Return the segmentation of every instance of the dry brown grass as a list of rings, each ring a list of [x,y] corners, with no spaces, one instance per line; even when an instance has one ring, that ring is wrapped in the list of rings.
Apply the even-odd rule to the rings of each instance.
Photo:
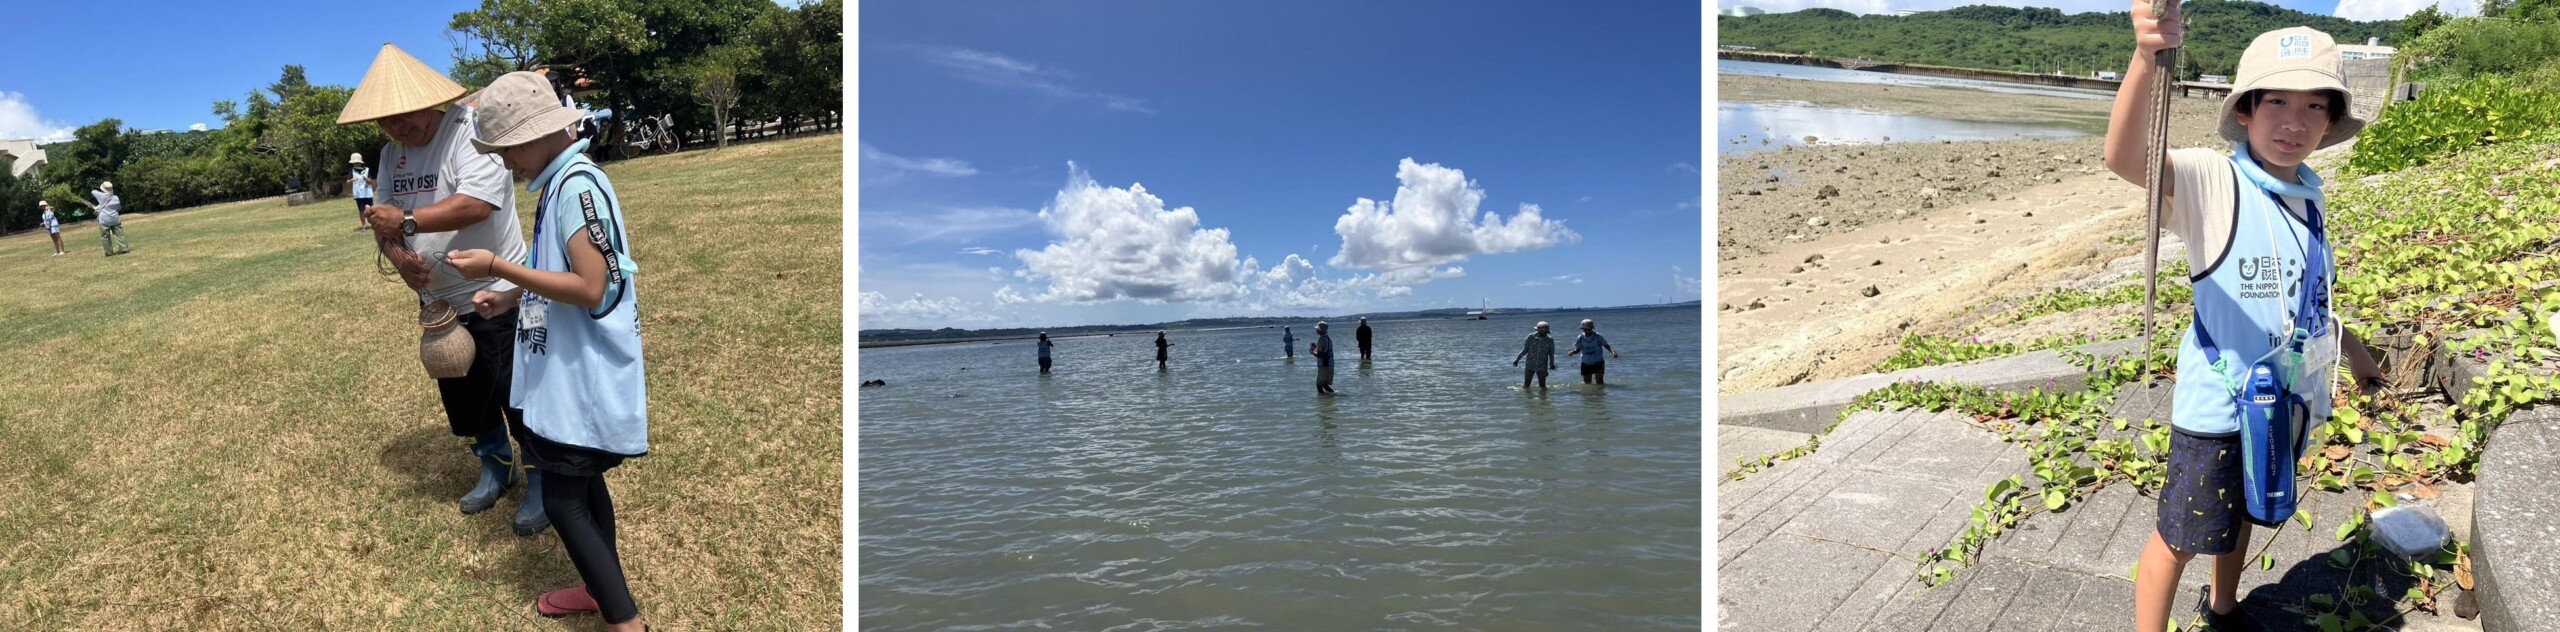
[[[352,203],[342,199],[297,208],[269,199],[131,217],[132,256],[101,258],[92,224],[65,227],[66,256],[54,258],[42,232],[0,237],[0,628],[5,629],[373,630],[601,629],[598,618],[539,619],[529,603],[539,592],[579,582],[553,533],[520,539],[507,526],[522,487],[488,514],[460,516],[453,501],[472,485],[476,464],[446,427],[434,388],[417,363],[415,313],[406,288],[374,274],[369,235],[353,233]],[[644,613],[658,630],[833,629],[841,624],[841,135],[680,154],[606,166],[630,209],[649,365],[653,454],[611,473],[625,563]]]

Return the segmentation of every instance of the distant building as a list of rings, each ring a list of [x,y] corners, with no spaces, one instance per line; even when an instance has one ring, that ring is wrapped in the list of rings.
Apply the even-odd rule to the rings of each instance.
[[[2096,71],[2094,74],[2095,78],[2101,80],[2121,80],[2120,73],[2113,71]]]
[[[2202,83],[2217,84],[2229,84],[2229,77],[2224,75],[2208,75],[2198,75],[2198,81]]]
[[[12,177],[22,177],[27,173],[38,169],[47,162],[46,155],[34,140],[0,140],[0,155],[6,155],[12,162],[11,172]]]
[[[1766,14],[1765,10],[1756,7],[1744,6],[1736,6],[1729,11],[1728,14],[1736,17],[1749,17]]]
[[[2369,38],[2368,43],[2363,45],[2343,44],[2337,46],[2341,56],[2342,61],[2350,61],[2370,59],[2390,59],[2396,52],[2396,47],[2384,46],[2379,45],[2379,38]]]
[[[1757,51],[1756,47],[1744,45],[1720,45],[1720,48],[1727,50],[1740,51]]]

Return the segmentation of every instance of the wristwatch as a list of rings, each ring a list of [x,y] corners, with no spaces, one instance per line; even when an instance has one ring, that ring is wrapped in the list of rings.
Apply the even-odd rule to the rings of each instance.
[[[417,226],[414,216],[414,210],[403,208],[404,219],[401,225],[401,230],[404,236],[415,236]]]

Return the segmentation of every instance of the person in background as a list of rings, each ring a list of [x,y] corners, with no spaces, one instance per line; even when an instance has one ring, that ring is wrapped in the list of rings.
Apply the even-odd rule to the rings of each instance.
[[[1169,356],[1168,349],[1175,344],[1167,342],[1165,332],[1160,331],[1155,341],[1156,352],[1155,358],[1159,365],[1159,372],[1167,370],[1167,363]]]
[[[1333,368],[1334,347],[1328,334],[1329,324],[1321,321],[1315,325],[1316,337],[1310,346],[1311,355],[1317,359],[1318,364],[1316,382],[1317,393],[1321,395],[1331,395],[1335,393],[1331,386],[1334,377]]]
[[[59,233],[59,222],[51,207],[49,202],[39,201],[39,207],[42,212],[41,217],[42,224],[52,242],[55,252],[52,256],[61,256],[67,253],[64,249]]]
[[[364,210],[372,205],[374,197],[375,183],[361,154],[357,153],[350,156],[350,170],[351,176],[348,180],[349,190],[357,205],[359,224],[355,232],[370,232],[370,226],[364,222]]]
[[[1596,333],[1594,320],[1584,318],[1581,322],[1581,333],[1574,343],[1574,349],[1566,355],[1580,357],[1581,378],[1583,383],[1605,385],[1605,360],[1599,356],[1604,350],[1612,357],[1616,357],[1617,353],[1602,336]]]
[[[1361,362],[1367,363],[1371,358],[1372,344],[1373,340],[1372,331],[1365,317],[1361,317],[1355,332],[1355,338]]]
[[[1284,326],[1284,357],[1288,359],[1294,359],[1295,339],[1290,327]]]
[[[128,253],[132,250],[125,238],[121,222],[121,200],[116,194],[113,182],[103,182],[89,194],[96,200],[94,204],[86,201],[74,201],[90,208],[97,216],[105,257]]]
[[[1514,366],[1519,366],[1524,358],[1530,363],[1524,371],[1522,390],[1526,391],[1533,377],[1541,391],[1547,390],[1547,377],[1550,370],[1555,363],[1555,342],[1549,334],[1550,323],[1542,321],[1536,324],[1533,332],[1524,342],[1523,350],[1515,357]]]
[[[1037,357],[1040,374],[1047,375],[1051,373],[1053,343],[1046,332],[1040,332],[1037,342]]]

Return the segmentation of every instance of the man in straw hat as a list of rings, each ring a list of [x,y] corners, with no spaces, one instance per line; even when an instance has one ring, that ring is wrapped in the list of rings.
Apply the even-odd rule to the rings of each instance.
[[[2254,475],[2268,483],[2250,487],[2249,445],[2287,447],[2261,462],[2282,465],[2297,457],[2299,428],[2316,427],[2330,417],[2332,376],[2342,351],[2360,387],[2369,395],[2382,382],[2381,370],[2337,319],[2331,303],[2336,268],[2319,176],[2303,162],[2314,151],[2352,139],[2366,123],[2354,115],[2340,72],[2340,55],[2330,35],[2297,26],[2260,34],[2242,54],[2233,90],[2222,102],[2219,133],[2234,146],[2229,157],[2207,148],[2176,150],[2161,158],[2166,202],[2159,225],[2188,243],[2196,316],[2178,346],[2167,483],[2159,497],[2154,534],[2141,551],[2135,589],[2136,629],[2165,629],[2185,565],[2197,555],[2214,556],[2211,583],[2198,603],[2203,617],[2214,629],[2256,629],[2238,603],[2236,591],[2253,523],[2276,527],[2296,489],[2291,476]],[[2184,25],[2175,5],[2155,16],[2148,0],[2136,0],[2132,12],[2138,48],[2116,99],[2105,150],[2108,167],[2129,182],[2143,183],[2148,159],[2140,133],[2151,123],[2142,89],[2160,72],[2153,54],[2180,46]],[[2248,497],[2251,487],[2269,490],[2265,502]]]
[[[121,254],[129,253],[131,249],[125,238],[121,223],[121,202],[112,182],[101,182],[96,190],[91,191],[90,195],[96,199],[95,203],[75,199],[74,202],[90,208],[96,216],[100,230],[104,255],[110,257]]]
[[[464,377],[438,380],[438,387],[452,433],[471,439],[471,451],[482,461],[477,484],[459,500],[462,513],[475,514],[493,507],[513,483],[514,454],[508,441],[508,424],[521,423],[522,412],[509,406],[519,287],[502,279],[470,279],[440,262],[432,265],[419,254],[481,248],[509,261],[523,262],[527,250],[514,209],[514,192],[508,171],[496,157],[477,153],[468,141],[474,134],[472,109],[454,102],[465,96],[466,89],[387,42],[337,119],[340,125],[373,122],[391,139],[378,155],[389,173],[378,173],[380,203],[366,208],[365,217],[381,249],[424,300],[442,300],[454,306],[476,346],[473,365]],[[527,490],[512,523],[518,535],[531,535],[550,527],[541,502],[542,475],[529,469],[525,474]]]

